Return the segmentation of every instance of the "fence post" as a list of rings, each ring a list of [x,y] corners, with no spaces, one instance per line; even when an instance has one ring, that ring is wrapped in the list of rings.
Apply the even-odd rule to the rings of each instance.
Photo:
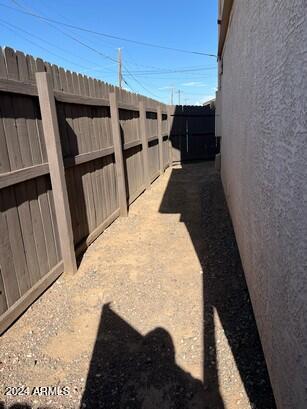
[[[118,107],[116,95],[114,92],[110,92],[109,95],[111,118],[114,150],[116,169],[117,182],[119,199],[120,213],[121,216],[128,216],[127,199],[125,179],[125,175],[123,159],[123,155],[122,146],[120,125],[119,118]]]
[[[143,156],[144,172],[144,176],[146,189],[150,187],[149,165],[148,152],[148,141],[146,129],[146,113],[145,106],[143,101],[139,101],[139,112],[140,126],[140,130],[142,145]]]
[[[37,72],[36,79],[41,115],[50,173],[55,209],[60,241],[62,255],[64,266],[64,271],[68,273],[75,273],[77,269],[76,259],[74,247],[73,235],[71,219],[65,175],[58,123],[53,88],[50,76],[45,72]]]
[[[172,105],[168,105],[167,111],[168,119],[168,130],[169,148],[169,166],[172,167],[173,159],[173,153],[171,135],[172,125],[171,114],[173,110],[173,106]]]
[[[157,109],[158,134],[159,152],[160,171],[160,175],[162,175],[164,171],[163,154],[163,147],[162,128],[162,113],[161,106],[159,103]]]

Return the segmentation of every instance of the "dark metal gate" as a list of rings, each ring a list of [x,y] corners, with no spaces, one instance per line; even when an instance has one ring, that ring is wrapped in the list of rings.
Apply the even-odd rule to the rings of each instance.
[[[175,106],[171,115],[172,121],[170,133],[170,137],[172,145],[173,162],[177,162],[195,160],[207,160],[214,159],[216,151],[215,124],[215,108],[212,103],[211,105],[201,106]]]

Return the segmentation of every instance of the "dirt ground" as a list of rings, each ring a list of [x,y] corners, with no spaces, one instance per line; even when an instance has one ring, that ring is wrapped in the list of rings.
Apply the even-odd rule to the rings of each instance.
[[[129,217],[116,220],[90,247],[84,255],[77,274],[73,277],[64,275],[53,284],[0,339],[0,402],[0,408],[52,408],[185,409],[275,409],[274,401],[231,224],[224,199],[219,176],[212,163],[202,162],[175,167],[157,180],[130,208]],[[18,387],[20,396],[4,396],[4,387]],[[54,386],[57,390],[34,389],[39,386]],[[39,396],[53,392],[55,396]]]

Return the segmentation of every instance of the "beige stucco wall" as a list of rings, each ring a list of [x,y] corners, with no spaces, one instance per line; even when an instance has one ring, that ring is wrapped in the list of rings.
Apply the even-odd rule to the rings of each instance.
[[[278,407],[284,409],[307,409],[307,403],[307,0],[235,0],[231,22],[225,44],[223,59],[223,71],[221,86],[222,179],[234,226],[249,289]]]

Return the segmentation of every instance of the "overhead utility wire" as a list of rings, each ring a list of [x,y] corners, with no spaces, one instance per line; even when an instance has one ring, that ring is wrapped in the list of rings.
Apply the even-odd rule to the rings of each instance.
[[[52,20],[31,12],[24,11],[13,7],[5,6],[18,12],[35,16],[44,20],[51,26],[62,33],[64,35],[76,42],[96,53],[103,57],[103,58],[108,59],[112,61],[117,64],[117,60],[107,55],[87,44],[80,40],[74,36],[64,31],[50,23],[49,21],[53,21]],[[19,8],[26,9],[16,1],[12,0]],[[0,2],[0,6],[4,6],[1,4]]]
[[[125,71],[130,75],[130,79],[132,79],[147,92],[153,96],[155,98],[159,98],[157,99],[161,98],[153,92],[146,86],[142,83],[130,72],[130,67],[128,71],[127,64],[125,66]]]
[[[131,61],[130,60],[130,64],[135,66],[149,68],[153,71],[159,71],[157,70],[163,71],[168,70],[168,68],[155,66],[151,65],[142,64],[137,62],[136,61],[132,56],[129,50],[125,48],[125,52],[129,54],[128,55]],[[193,66],[188,66],[178,67],[174,67],[173,70],[193,69],[202,68],[209,68],[203,65],[195,65]],[[139,70],[142,71],[151,71],[149,70]]]
[[[136,63],[136,62],[131,56],[131,55],[126,48],[126,51],[132,61],[129,61],[130,66],[132,65],[137,66],[141,66],[149,68],[151,68],[151,70],[144,70],[130,69],[130,73],[132,73],[138,76],[155,74],[164,74],[179,73],[193,71],[211,70],[215,70],[218,68],[216,67],[210,67],[202,65],[191,66],[175,67],[171,69],[170,68],[153,66],[141,64]],[[193,73],[197,75],[197,72]]]
[[[125,68],[126,72],[131,75],[129,76],[137,83],[147,92],[149,93],[156,98],[158,98],[159,100],[160,97],[156,95],[156,94],[151,91],[146,87],[132,74],[130,72],[127,68],[126,66]]]
[[[82,45],[88,48],[92,51],[97,53],[105,58],[107,58],[113,61],[117,64],[117,60],[102,53],[98,50],[72,36],[69,34],[64,32],[60,29],[56,27],[55,28],[65,35],[73,39]],[[149,93],[156,98],[160,98],[159,97],[142,84],[134,75],[130,73],[126,66],[124,66],[125,70],[130,74],[131,78],[133,78],[135,82],[139,84],[145,91]],[[13,0],[15,4],[16,4],[24,9],[24,7],[20,5],[17,1]],[[50,22],[46,21],[49,25],[53,26],[53,24],[49,23]],[[17,11],[22,11],[15,8],[13,8]],[[43,18],[45,20],[49,20],[44,18]],[[28,11],[27,14],[29,14]]]
[[[117,60],[102,53],[100,51],[77,39],[73,36],[64,32],[58,28],[57,28],[60,32],[69,37],[73,39],[82,45],[88,48],[92,51],[97,53],[105,58],[107,58],[117,63]],[[130,74],[130,72],[125,66],[125,69],[130,75],[134,80],[137,83],[147,92],[154,96],[155,98],[159,98],[159,97],[142,84],[140,81],[135,78],[133,74]],[[17,1],[13,0],[12,1],[20,7],[24,8],[24,7],[20,5]],[[15,8],[11,8],[17,11],[22,11]],[[53,26],[52,24],[47,21],[46,21],[49,25]],[[43,18],[44,20],[48,20],[49,19]],[[29,14],[28,12],[25,13]],[[34,13],[29,13],[32,14]]]
[[[40,37],[21,28],[15,25],[1,19],[0,20],[0,24],[7,29],[9,29],[13,32],[14,32],[22,38],[30,43],[47,52],[48,53],[53,55],[61,59],[70,63],[71,64],[86,70],[95,70],[95,68],[83,65],[75,62],[54,52],[47,48],[42,46],[31,40],[23,36],[15,30],[17,30],[25,34],[30,37],[35,38],[53,47],[55,47],[62,51],[75,57],[76,57],[76,55],[46,40],[42,40],[41,37]],[[92,64],[94,64],[94,63],[81,57],[84,60]]]
[[[157,44],[144,42],[113,35],[92,30],[82,27],[71,24],[66,23],[55,19],[44,17],[38,14],[27,11],[17,9],[13,7],[0,3],[0,7],[5,7],[19,12],[25,14],[47,21],[64,26],[89,33],[101,36],[118,40],[132,43],[143,46],[162,49],[184,53],[199,55],[217,58],[217,56],[213,54],[205,53],[197,51],[183,49],[166,46],[161,45]],[[16,1],[12,0],[14,4],[18,4]]]
[[[128,48],[125,48],[125,53],[127,53],[129,57],[130,62],[130,66],[131,65],[138,67],[145,67],[142,69],[140,68],[139,69],[135,68],[132,72],[138,72],[145,71],[143,72],[156,71],[160,71],[162,74],[166,69],[167,71],[171,68],[166,67],[162,67],[144,64],[138,63],[134,58],[130,52]],[[176,70],[195,69],[211,68],[213,69],[215,67],[209,67],[202,64],[201,65],[197,64],[199,65],[192,65],[187,66],[173,67],[172,70]],[[143,69],[147,68],[147,70]]]
[[[214,66],[198,66],[196,67],[192,66],[188,66],[186,67],[164,68],[158,68],[154,70],[135,70],[131,72],[136,73],[162,73],[160,74],[171,72],[185,72],[194,71],[213,70],[217,68]]]
[[[54,52],[27,38],[26,38],[22,35],[8,23],[7,23],[2,20],[0,20],[0,26],[1,26],[8,30],[12,31],[16,35],[22,38],[31,44],[50,54],[55,56],[71,64],[84,69],[90,69],[87,67],[83,66],[68,59]]]
[[[152,68],[156,68],[156,70],[160,70],[155,72],[153,71],[155,70],[149,71],[151,70],[145,71],[147,70],[132,71],[133,73],[138,75],[153,74],[164,73],[166,74],[171,73],[190,72],[195,71],[206,70],[217,69],[214,67],[195,66],[189,67],[182,67],[182,69],[167,70],[167,69],[160,67],[155,67],[151,66]],[[48,22],[47,22],[50,26],[56,29],[62,33],[75,41],[81,42],[79,40],[56,27],[52,24]],[[25,6],[19,4],[16,0],[10,0],[12,1],[20,8],[21,8],[25,10],[29,10],[29,8],[23,7]],[[114,64],[117,60],[105,54],[100,52],[104,57],[110,59]],[[91,47],[87,45],[89,44],[84,43],[80,43],[84,46]],[[24,30],[23,31],[30,35],[30,33],[29,33]],[[21,28],[16,27],[17,29],[22,30]],[[14,9],[18,12],[20,10]],[[92,50],[93,52],[93,48],[89,48]],[[52,45],[53,44],[49,42],[49,44],[51,44]],[[87,69],[91,69],[93,68],[89,68]],[[72,53],[69,54],[73,55]],[[95,70],[95,68],[92,69]],[[98,70],[101,71],[101,69]]]
[[[132,92],[136,93],[136,92],[131,86],[125,79],[126,78],[122,77],[122,81],[129,87]]]
[[[216,67],[206,67],[208,68],[194,69],[190,69],[174,70],[156,71],[131,71],[136,75],[141,75],[139,76],[150,75],[171,74],[176,73],[177,73],[196,72],[210,70],[216,70]]]

